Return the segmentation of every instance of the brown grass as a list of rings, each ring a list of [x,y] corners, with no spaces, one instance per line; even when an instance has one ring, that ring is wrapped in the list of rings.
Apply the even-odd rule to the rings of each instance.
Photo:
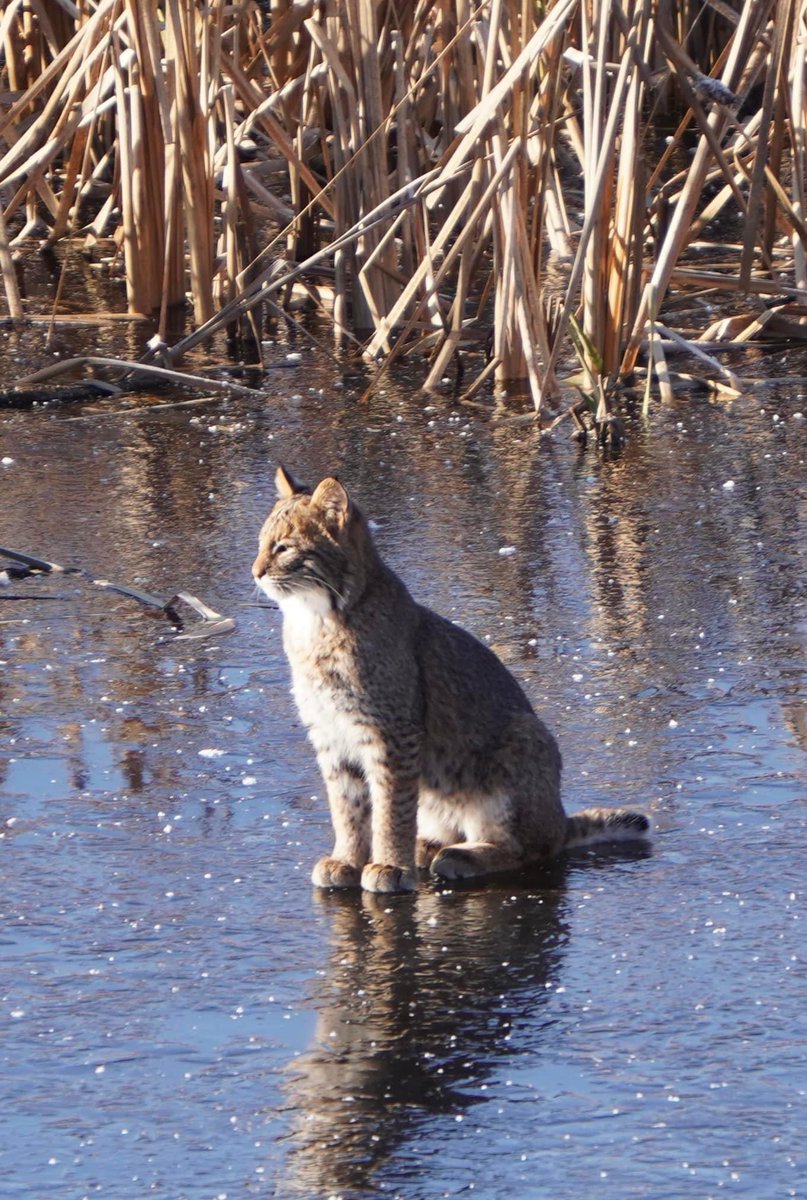
[[[86,254],[105,255],[123,270],[129,312],[155,313],[164,337],[171,306],[190,301],[196,329],[171,349],[172,362],[224,326],[239,326],[259,344],[264,310],[287,301],[294,279],[316,287],[337,342],[375,363],[413,355],[425,360],[424,386],[435,387],[459,356],[476,371],[467,382],[472,394],[489,379],[526,382],[537,412],[571,374],[594,397],[647,359],[663,396],[672,385],[665,350],[691,346],[666,313],[672,290],[699,285],[722,293],[750,339],[774,332],[754,296],[762,291],[799,296],[807,286],[805,13],[796,0],[741,0],[664,6],[645,0],[623,7],[614,0],[549,0],[543,7],[506,0],[350,0],[141,4],[136,0],[84,0],[73,8],[53,0],[7,0],[0,14],[0,272],[9,317],[20,323],[33,313],[17,287],[12,255],[22,247],[68,239]],[[721,268],[704,271],[692,243],[723,243],[728,228],[734,249],[720,248]],[[731,389],[742,385],[699,346],[703,371]],[[805,318],[792,309],[789,331],[797,337]]]

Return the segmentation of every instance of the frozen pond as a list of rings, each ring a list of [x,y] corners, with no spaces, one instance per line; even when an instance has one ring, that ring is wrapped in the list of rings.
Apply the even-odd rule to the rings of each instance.
[[[402,379],[364,406],[350,386],[320,394],[309,350],[298,368],[280,373],[264,408],[244,399],[111,417],[83,409],[0,413],[0,543],[166,598],[184,588],[237,622],[235,633],[184,641],[154,612],[75,575],[12,581],[0,593],[0,1194],[17,1200],[278,1198],[456,1197],[552,1200],[804,1196],[807,1020],[804,922],[807,715],[805,704],[806,397],[794,386],[742,399],[729,408],[697,400],[633,425],[625,454],[612,462],[559,437],[540,444],[525,425],[492,422],[443,398],[424,403]],[[322,786],[289,698],[277,611],[256,604],[249,571],[278,460],[309,481],[336,469],[378,525],[379,544],[419,598],[491,641],[556,732],[564,754],[567,810],[601,802],[648,809],[657,828],[650,852],[576,857],[550,871],[469,891],[423,885],[414,899],[315,894],[308,873],[330,837]]]

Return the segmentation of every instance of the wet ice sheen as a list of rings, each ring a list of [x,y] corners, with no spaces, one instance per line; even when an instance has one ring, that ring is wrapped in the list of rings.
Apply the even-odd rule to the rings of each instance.
[[[624,457],[610,462],[559,441],[540,447],[524,428],[484,427],[442,400],[424,408],[410,401],[406,381],[369,406],[302,393],[297,375],[267,409],[252,411],[244,400],[115,421],[70,423],[62,412],[0,415],[0,436],[18,464],[48,462],[48,489],[31,469],[0,473],[0,502],[7,543],[168,595],[187,587],[239,621],[227,639],[164,644],[160,624],[122,596],[82,596],[45,580],[25,584],[41,601],[0,601],[0,1194],[16,1197],[373,1197],[471,1196],[552,1200],[798,1195],[804,1179],[803,985],[804,559],[797,532],[805,498],[801,423],[785,388],[776,399],[779,423],[739,402],[732,413],[696,406],[654,418],[651,438],[634,428]],[[651,808],[658,832],[650,853],[586,854],[531,877],[467,891],[423,887],[414,899],[314,894],[309,869],[329,838],[321,784],[290,701],[277,612],[253,606],[249,572],[257,529],[271,501],[275,456],[311,478],[336,466],[375,522],[379,543],[419,596],[496,646],[556,730],[564,752],[569,807],[603,802]],[[300,350],[307,378],[334,393]],[[720,483],[738,480],[729,504]]]

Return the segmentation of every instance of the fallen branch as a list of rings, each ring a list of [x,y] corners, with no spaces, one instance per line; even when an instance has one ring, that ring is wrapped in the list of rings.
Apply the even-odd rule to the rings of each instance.
[[[655,327],[668,339],[679,345],[682,349],[687,351],[699,360],[716,369],[728,382],[728,388],[722,384],[720,386],[722,390],[730,390],[739,396],[743,391],[743,385],[735,373],[725,367],[709,354],[692,342],[685,339],[674,332],[660,322],[656,322]]]
[[[191,640],[231,632],[237,626],[234,620],[215,611],[191,593],[181,590],[165,601],[141,590],[95,577],[92,573],[81,567],[65,567],[29,554],[0,546],[0,556],[10,559],[15,565],[0,570],[0,585],[7,586],[11,581],[36,576],[60,574],[78,576],[86,580],[93,586],[125,596],[166,616],[176,630],[184,630],[184,623],[176,608],[177,602],[181,602],[192,608],[201,618],[201,622],[189,631],[177,634],[177,640]],[[57,597],[33,597],[4,593],[3,598],[10,600],[53,599]]]
[[[88,366],[99,367],[121,371],[126,375],[152,377],[179,385],[201,388],[227,393],[234,393],[258,398],[263,396],[263,392],[228,381],[215,380],[149,364],[118,359],[94,356],[82,356],[54,363],[16,381],[14,389],[21,390],[30,389],[32,385],[40,383],[69,371]]]

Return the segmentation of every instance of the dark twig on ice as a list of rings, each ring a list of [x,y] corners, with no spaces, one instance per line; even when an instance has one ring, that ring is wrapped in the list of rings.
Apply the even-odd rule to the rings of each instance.
[[[192,594],[185,591],[178,592],[165,601],[146,592],[99,578],[81,567],[67,567],[21,552],[0,546],[0,556],[11,560],[12,564],[0,570],[0,585],[7,585],[13,580],[45,575],[62,574],[77,575],[89,581],[93,586],[122,595],[165,615],[177,632],[177,640],[190,640],[231,632],[235,627],[235,620],[218,613]],[[201,622],[184,632],[185,624],[176,607],[179,602],[193,609],[201,618]],[[0,594],[0,599],[20,599],[16,595]]]
[[[119,396],[123,389],[112,384],[93,378],[86,378],[73,384],[44,387],[21,388],[17,387],[0,390],[0,408],[24,409],[43,404],[54,405],[85,401],[100,397]]]
[[[22,552],[0,547],[0,555],[13,561],[17,565],[9,566],[0,571],[0,584],[6,584],[12,579],[21,579],[32,575],[69,574],[82,574],[81,568],[66,568],[59,565]]]
[[[28,394],[38,385],[67,372],[87,367],[99,368],[121,373],[127,386],[132,387],[141,386],[146,379],[215,392],[261,397],[263,393],[229,380],[219,380],[145,363],[98,356],[81,356],[54,363],[17,380],[12,392],[5,393],[5,403],[10,404],[12,397]]]

